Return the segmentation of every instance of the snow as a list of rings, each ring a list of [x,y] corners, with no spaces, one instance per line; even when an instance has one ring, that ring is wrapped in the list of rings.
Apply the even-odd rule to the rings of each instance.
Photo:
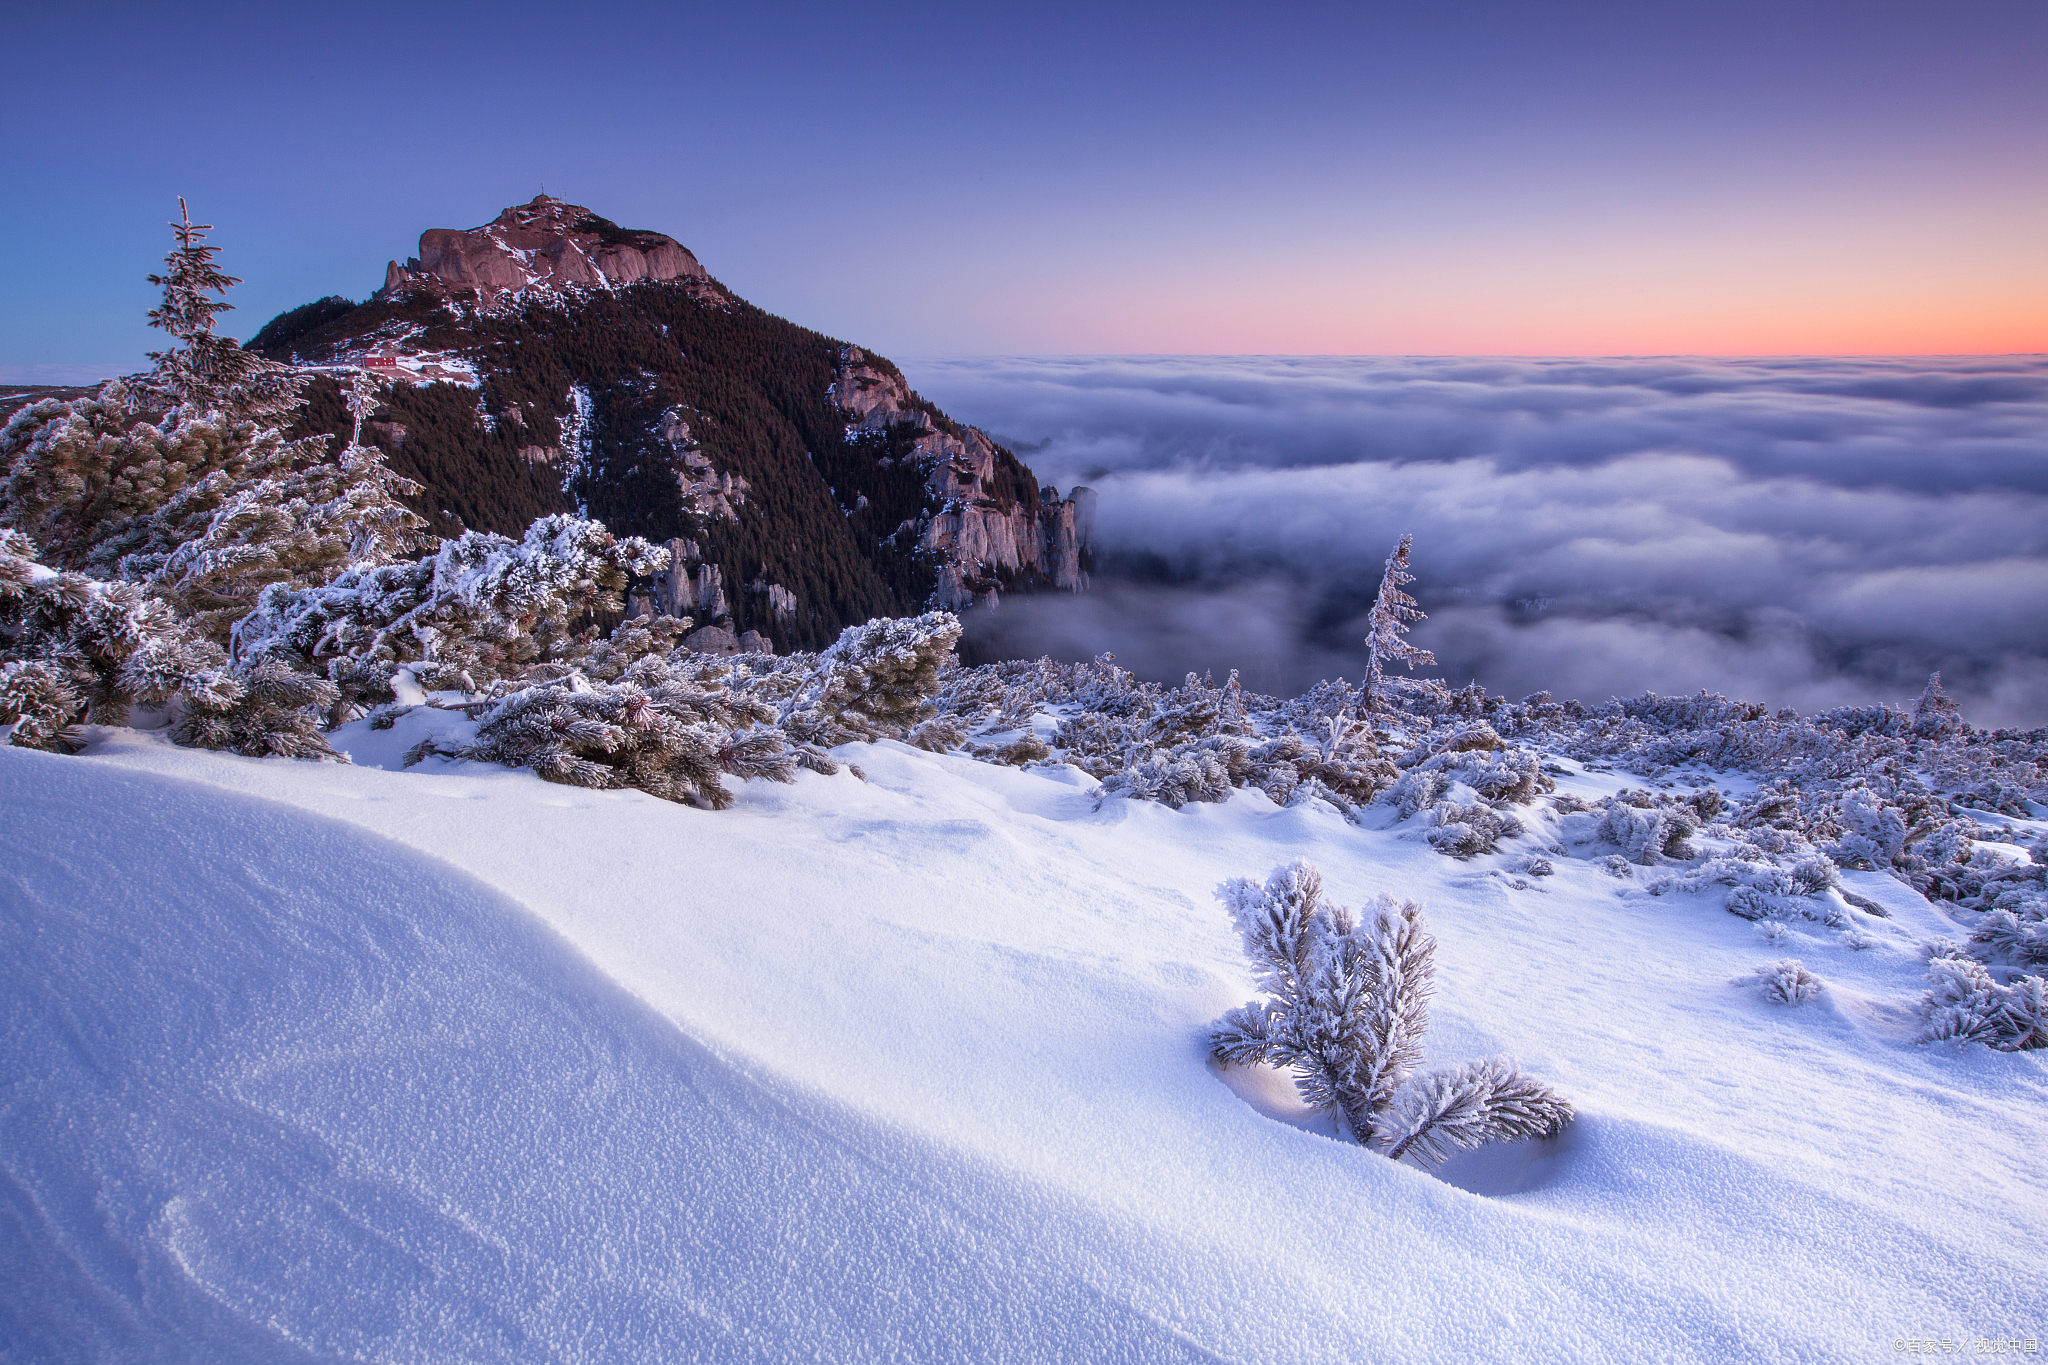
[[[1254,790],[1181,810],[1110,797],[1076,768],[1012,769],[885,743],[839,749],[868,775],[747,783],[721,814],[444,759],[403,771],[399,756],[430,731],[456,737],[470,721],[423,706],[389,730],[337,729],[354,767],[237,758],[110,730],[80,759],[0,748],[6,1116],[0,1123],[0,1358],[885,1360],[1836,1359],[1893,1353],[1896,1340],[2038,1339],[2048,1318],[2044,1054],[1914,1044],[1924,939],[1942,930],[1941,912],[1887,877],[1844,874],[1892,918],[1856,917],[1872,949],[1805,921],[1773,945],[1720,906],[1726,887],[1651,895],[1578,849],[1544,879],[1506,875],[1531,842],[1461,863],[1381,804],[1358,826],[1320,802],[1282,809]],[[1422,901],[1441,946],[1426,1066],[1506,1052],[1578,1107],[1562,1138],[1465,1155],[1434,1176],[1327,1138],[1273,1075],[1219,1072],[1206,1058],[1206,1028],[1253,987],[1215,885],[1298,857],[1320,866],[1330,896],[1356,906],[1381,891]],[[1825,988],[1795,1008],[1763,1000],[1757,968],[1796,956]],[[1593,798],[1623,782],[1572,767],[1559,788]]]

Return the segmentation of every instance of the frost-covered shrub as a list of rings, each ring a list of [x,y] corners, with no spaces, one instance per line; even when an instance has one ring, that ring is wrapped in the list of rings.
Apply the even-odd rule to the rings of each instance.
[[[148,597],[134,584],[102,582],[78,573],[55,571],[35,561],[35,546],[19,532],[0,529],[0,725],[11,726],[11,744],[68,753],[78,747],[74,728],[78,723],[126,724],[133,705],[162,706],[175,700],[229,703],[239,696],[241,684],[230,674],[222,651],[186,622],[170,604]]]
[[[1654,803],[1644,793],[1638,806],[1623,795],[1608,799],[1596,836],[1618,845],[1629,862],[1652,867],[1667,857],[1686,861],[1696,856],[1688,840],[1701,826],[1691,807],[1683,803]]]
[[[390,680],[400,665],[409,666],[429,689],[458,689],[472,693],[569,652],[571,622],[596,610],[617,610],[630,575],[654,572],[666,564],[667,552],[636,537],[616,538],[599,522],[555,514],[535,520],[520,541],[474,530],[444,541],[435,554],[417,562],[352,569],[321,587],[296,590],[280,585],[264,591],[255,610],[235,628],[234,639],[242,653],[274,655],[302,671],[324,675],[335,681],[349,702],[365,706],[391,700]]]
[[[1836,811],[1845,830],[1828,850],[1842,866],[1867,870],[1888,869],[1904,849],[1907,832],[1906,820],[1898,809],[1886,805],[1879,794],[1866,788],[1857,788],[1844,793]]]
[[[1539,793],[1555,790],[1555,781],[1542,772],[1540,756],[1528,750],[1501,748],[1499,738],[1482,725],[1493,741],[1494,749],[1476,742],[1469,748],[1443,750],[1410,763],[1406,772],[1393,782],[1387,793],[1405,819],[1434,804],[1457,783],[1462,783],[1488,801],[1519,803],[1532,802]]]
[[[1237,736],[1213,736],[1139,759],[1122,771],[1104,779],[1101,794],[1157,801],[1176,809],[1195,802],[1222,802],[1248,775],[1252,743]]]
[[[912,727],[905,735],[905,743],[929,752],[944,753],[962,746],[967,741],[967,730],[956,718],[942,715],[925,720]],[[1051,751],[1041,740],[1027,736],[1003,747],[998,761],[1020,766],[1049,757]]]
[[[782,712],[782,723],[794,736],[828,746],[859,740],[902,737],[930,711],[939,694],[941,667],[961,634],[960,621],[950,613],[939,611],[912,618],[871,620],[864,625],[847,627],[835,643],[819,655],[809,682]]]
[[[706,688],[679,674],[658,658],[638,660],[614,682],[593,683],[579,675],[512,691],[484,714],[473,743],[454,749],[440,749],[425,741],[407,757],[413,763],[433,753],[530,768],[544,780],[594,788],[634,787],[667,800],[723,810],[734,798],[721,781],[722,775],[790,782],[798,766],[829,774],[839,766],[817,747],[799,743],[771,725],[776,713],[763,703],[722,687]]]
[[[1610,855],[1601,861],[1601,868],[1607,875],[1624,880],[1632,878],[1634,874],[1634,865],[1623,855]]]
[[[1263,886],[1240,877],[1219,888],[1266,998],[1234,1009],[1221,1019],[1209,1039],[1214,1056],[1227,1064],[1267,1063],[1290,1069],[1304,1102],[1333,1116],[1342,1134],[1394,1159],[1412,1155],[1420,1165],[1435,1165],[1459,1149],[1556,1133],[1573,1117],[1570,1103],[1504,1058],[1489,1058],[1414,1076],[1422,1055],[1436,945],[1416,904],[1381,896],[1362,914],[1324,900],[1320,874],[1298,860],[1274,871]]]
[[[1841,878],[1834,864],[1827,858],[1815,855],[1798,859],[1788,870],[1794,893],[1806,897],[1818,896],[1841,885]]]
[[[1929,961],[1927,979],[1931,987],[1920,1003],[1923,1025],[1919,1041],[1980,1041],[2002,1052],[2048,1047],[2048,984],[2039,976],[2019,976],[2006,985],[1997,981],[1983,964],[1968,957],[1937,955]]]
[[[1786,1005],[1797,1005],[1819,997],[1823,987],[1821,979],[1807,971],[1799,959],[1783,959],[1757,967],[1756,974],[1763,997],[1768,1002]]]
[[[1446,801],[1438,804],[1432,812],[1432,825],[1424,836],[1438,852],[1461,859],[1496,851],[1499,839],[1519,836],[1524,831],[1518,819],[1481,804],[1463,804]]]
[[[192,696],[170,729],[171,738],[180,745],[233,752],[252,757],[273,756],[347,762],[320,733],[320,725],[340,694],[328,681],[300,673],[275,658],[259,657],[238,662],[228,672],[236,687]]]
[[[2048,966],[2048,919],[2038,913],[2025,920],[2008,909],[1991,911],[1977,926],[1971,935],[1973,950],[1989,958],[2030,966]]]
[[[1724,907],[1729,913],[1760,923],[1773,922],[1791,911],[1788,897],[1774,894],[1754,885],[1739,885],[1729,892],[1724,900]]]
[[[1162,752],[1138,749],[1126,768],[1103,779],[1102,794],[1160,801],[1176,809],[1192,802],[1221,802],[1239,787],[1256,787],[1284,805],[1303,784],[1314,783],[1313,791],[1345,810],[1370,801],[1393,775],[1392,766],[1371,752],[1340,741],[1335,753],[1326,752],[1296,734],[1283,734],[1262,743],[1233,734],[1218,734],[1176,745]]]

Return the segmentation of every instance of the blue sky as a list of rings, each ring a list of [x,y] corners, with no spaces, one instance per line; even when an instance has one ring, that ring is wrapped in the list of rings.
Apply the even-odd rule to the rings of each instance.
[[[1687,5],[1565,3],[1316,6],[617,6],[70,6],[19,10],[9,21],[10,81],[0,93],[0,170],[18,191],[0,225],[0,374],[21,379],[27,366],[134,367],[151,339],[141,320],[178,194],[217,229],[225,266],[245,279],[228,329],[244,336],[278,310],[331,292],[364,297],[426,227],[476,225],[540,189],[680,239],[742,296],[807,324],[899,356],[1169,352],[1533,354],[2041,351],[2048,341],[2048,10],[2037,1]]]

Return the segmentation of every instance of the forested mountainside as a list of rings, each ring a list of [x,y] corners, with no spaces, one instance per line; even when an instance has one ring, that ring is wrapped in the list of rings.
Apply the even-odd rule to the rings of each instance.
[[[411,501],[439,536],[474,527],[515,536],[547,512],[582,511],[615,531],[668,544],[674,567],[643,590],[648,605],[741,634],[753,629],[783,649],[820,647],[848,624],[937,606],[958,609],[997,592],[1082,586],[1089,493],[1043,489],[1013,453],[915,394],[893,363],[749,305],[712,279],[683,247],[661,234],[621,229],[587,210],[541,196],[479,229],[424,233],[419,259],[388,267],[386,286],[366,302],[324,298],[273,318],[247,345],[274,360],[389,376],[392,381],[365,432],[397,471],[423,485]],[[349,432],[338,376],[318,381],[295,434]]]

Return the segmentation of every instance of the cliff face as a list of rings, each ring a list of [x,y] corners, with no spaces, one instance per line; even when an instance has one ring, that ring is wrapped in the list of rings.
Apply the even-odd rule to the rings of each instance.
[[[430,284],[452,291],[472,291],[483,308],[493,308],[522,295],[581,289],[612,289],[645,282],[708,281],[707,273],[692,253],[662,233],[623,229],[583,208],[542,195],[526,204],[507,208],[493,222],[473,229],[431,229],[421,233],[419,255],[404,264],[389,262],[382,297],[414,284]]]
[[[1075,592],[1087,585],[1082,560],[1094,491],[1078,487],[1072,499],[1063,500],[1051,485],[1017,497],[999,476],[1004,461],[1029,478],[1029,471],[979,429],[958,426],[917,400],[898,370],[852,346],[845,347],[833,395],[860,429],[878,433],[912,424],[921,431],[910,446],[923,478],[930,508],[919,543],[942,563],[932,605],[958,610],[980,602],[993,606],[1005,584],[1044,585]]]
[[[415,505],[441,535],[469,526],[517,535],[537,514],[576,510],[670,546],[673,569],[633,590],[639,603],[716,629],[699,647],[818,647],[868,617],[994,603],[1003,592],[1082,588],[1091,493],[1081,488],[1064,500],[999,444],[916,395],[888,360],[765,313],[726,291],[671,237],[622,229],[579,207],[544,198],[508,210],[485,228],[425,232],[417,260],[388,270],[385,288],[361,305],[334,296],[279,315],[248,344],[270,357],[325,369],[301,430],[346,432],[336,381],[357,368],[390,382],[365,436],[386,450],[393,468],[425,485]]]

